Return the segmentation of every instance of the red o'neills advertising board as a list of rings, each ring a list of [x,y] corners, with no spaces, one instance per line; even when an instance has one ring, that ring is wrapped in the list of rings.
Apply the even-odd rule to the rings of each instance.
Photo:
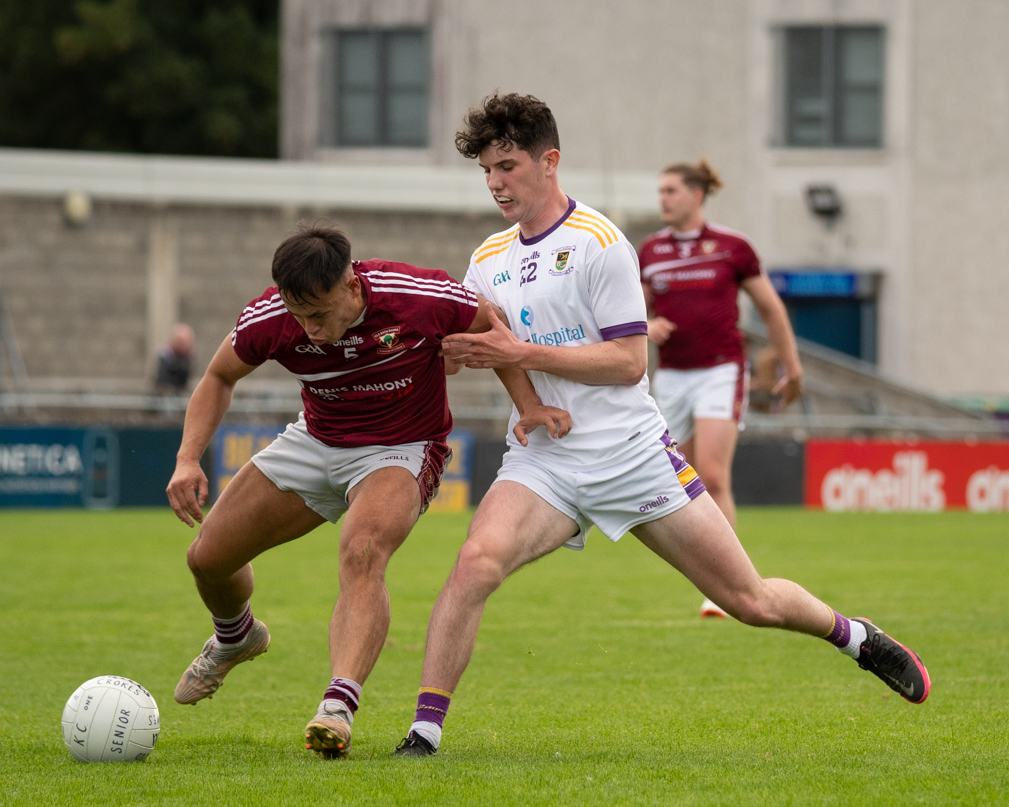
[[[977,512],[1009,512],[1009,442],[984,443],[837,441],[810,440],[806,445],[804,502],[806,506],[833,511],[941,511],[947,509],[967,509]]]

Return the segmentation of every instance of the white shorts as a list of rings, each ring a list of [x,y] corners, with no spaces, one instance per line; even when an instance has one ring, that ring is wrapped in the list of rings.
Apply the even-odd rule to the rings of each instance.
[[[253,457],[252,462],[281,490],[291,490],[299,494],[310,508],[329,521],[336,523],[348,507],[347,494],[357,484],[374,471],[391,466],[404,467],[414,476],[420,489],[422,514],[436,494],[443,471],[452,453],[445,443],[434,441],[415,442],[394,446],[370,446],[351,448],[340,448],[328,446],[309,434],[302,413],[297,422],[289,424],[286,429],[276,440]]]
[[[549,462],[549,454],[511,448],[505,455],[496,479],[519,483],[535,493],[556,509],[573,519],[580,530],[564,544],[570,549],[583,549],[590,529],[594,523],[611,541],[617,541],[631,528],[642,523],[656,520],[683,507],[705,490],[700,478],[675,447],[667,433],[636,453],[602,468],[583,471],[565,468]]]
[[[694,436],[694,419],[734,420],[743,428],[741,421],[746,409],[749,386],[749,368],[745,362],[731,362],[712,367],[687,370],[660,368],[656,370],[651,381],[651,391],[673,437],[682,444]]]

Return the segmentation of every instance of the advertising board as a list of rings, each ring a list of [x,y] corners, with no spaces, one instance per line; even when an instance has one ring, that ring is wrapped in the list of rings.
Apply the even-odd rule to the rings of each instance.
[[[809,440],[806,446],[805,482],[805,505],[831,511],[942,511],[948,509],[965,509],[975,512],[1009,512],[1009,442],[981,443],[929,442],[836,441]]]

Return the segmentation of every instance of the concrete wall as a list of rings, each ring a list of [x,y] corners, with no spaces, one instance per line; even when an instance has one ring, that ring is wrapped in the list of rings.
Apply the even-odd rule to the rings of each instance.
[[[135,202],[95,201],[90,221],[78,228],[65,223],[60,199],[0,196],[0,291],[23,354],[29,379],[118,379],[128,388],[146,385],[153,371],[155,355],[174,321],[185,321],[196,329],[200,371],[233,326],[244,305],[270,284],[270,263],[277,244],[303,220],[341,226],[351,239],[355,258],[377,257],[442,268],[461,279],[472,248],[499,224],[497,216],[401,213],[373,213],[313,208],[144,204]],[[257,379],[284,378],[285,373],[271,363],[255,374]]]
[[[926,386],[956,393],[1009,391],[1009,182],[1009,48],[1009,4],[998,0],[966,0],[957,4],[927,3],[917,4],[911,60],[914,76],[909,166],[912,183],[909,249],[914,281],[907,290],[909,330],[914,334],[907,347],[907,373]]]

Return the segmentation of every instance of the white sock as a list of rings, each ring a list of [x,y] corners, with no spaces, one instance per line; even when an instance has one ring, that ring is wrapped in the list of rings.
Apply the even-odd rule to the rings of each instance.
[[[345,702],[338,699],[325,699],[320,703],[319,710],[319,714],[329,714],[342,713],[347,723],[352,726],[354,719],[354,715]]]
[[[842,653],[856,660],[860,653],[860,647],[867,637],[867,632],[863,624],[854,620],[849,620],[850,630],[850,638],[848,643],[845,647],[837,649]]]
[[[435,723],[424,721],[415,721],[411,726],[410,731],[419,735],[429,742],[435,750],[439,747],[442,734],[442,727]]]

